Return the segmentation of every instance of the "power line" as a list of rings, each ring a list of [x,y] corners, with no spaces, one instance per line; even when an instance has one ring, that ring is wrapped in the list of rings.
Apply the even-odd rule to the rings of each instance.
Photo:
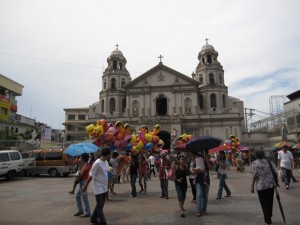
[[[67,62],[56,60],[43,58],[27,56],[12,54],[0,52],[1,55],[4,55],[13,57],[26,58],[24,59],[38,60],[52,62],[64,64],[74,65],[77,66],[81,66],[93,68],[102,68],[102,67],[90,65],[82,64]]]

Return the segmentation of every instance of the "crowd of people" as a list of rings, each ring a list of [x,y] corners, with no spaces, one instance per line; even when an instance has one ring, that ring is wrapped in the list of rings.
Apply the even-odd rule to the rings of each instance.
[[[99,157],[97,160],[85,153],[83,153],[78,161],[78,170],[72,191],[68,193],[75,194],[76,184],[79,184],[77,189],[76,196],[77,211],[74,216],[86,217],[90,218],[91,223],[106,225],[106,220],[103,211],[105,201],[110,200],[110,195],[118,195],[118,189],[116,184],[123,183],[127,183],[131,190],[128,191],[128,196],[134,198],[141,194],[147,194],[147,182],[151,180],[151,176],[158,176],[161,192],[160,198],[169,199],[169,182],[174,181],[176,191],[180,218],[185,216],[185,205],[188,187],[190,187],[191,193],[191,202],[195,203],[195,216],[201,217],[207,214],[208,202],[208,198],[210,187],[210,171],[217,171],[217,177],[219,180],[219,184],[216,196],[217,200],[230,197],[232,193],[226,181],[228,177],[228,171],[232,165],[228,162],[228,158],[225,151],[220,151],[213,155],[209,155],[204,152],[180,152],[176,155],[169,154],[169,152],[163,150],[159,152],[146,151],[132,154],[130,151],[112,151],[107,148],[103,148]],[[261,205],[266,225],[271,224],[272,218],[274,191],[279,184],[277,179],[278,175],[276,170],[272,164],[264,158],[264,151],[260,149],[249,154],[250,157],[252,178],[251,191],[253,194],[255,187]],[[293,176],[291,171],[294,165],[292,154],[288,150],[288,146],[282,146],[282,150],[278,154],[278,168],[282,172],[282,176],[286,189],[289,189],[291,180]],[[96,206],[91,213],[87,191],[87,187],[92,180],[94,181],[94,193],[96,201]],[[223,195],[223,188],[225,192]]]

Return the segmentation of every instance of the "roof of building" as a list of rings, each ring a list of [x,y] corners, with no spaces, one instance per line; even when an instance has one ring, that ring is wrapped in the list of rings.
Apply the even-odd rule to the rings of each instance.
[[[288,97],[291,101],[300,97],[300,90],[299,90],[297,91],[296,91],[288,95],[287,94],[287,99]]]

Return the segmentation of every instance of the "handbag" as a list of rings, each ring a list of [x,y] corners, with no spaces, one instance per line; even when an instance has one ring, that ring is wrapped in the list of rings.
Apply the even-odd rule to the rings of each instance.
[[[174,181],[176,180],[176,175],[175,175],[172,167],[167,167],[165,168],[166,178],[167,180]]]

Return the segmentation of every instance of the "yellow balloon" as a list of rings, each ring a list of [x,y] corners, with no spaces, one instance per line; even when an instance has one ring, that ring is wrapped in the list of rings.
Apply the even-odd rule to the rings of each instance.
[[[130,143],[133,144],[136,142],[136,138],[137,140],[136,134],[132,134]]]

